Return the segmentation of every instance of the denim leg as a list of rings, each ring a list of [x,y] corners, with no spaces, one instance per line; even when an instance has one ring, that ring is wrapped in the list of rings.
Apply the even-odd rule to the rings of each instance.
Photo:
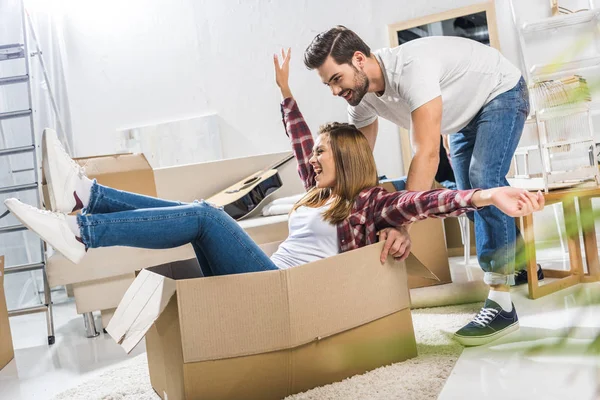
[[[185,203],[166,200],[124,191],[101,185],[94,180],[91,190],[89,204],[82,212],[85,214],[105,214],[138,209],[149,208],[174,207]]]
[[[141,209],[172,207],[187,204],[181,202],[171,201],[129,192],[124,191],[101,185],[94,179],[92,187],[88,207],[81,211],[84,214],[104,214]],[[194,245],[196,256],[203,272],[204,276],[213,276],[212,269],[201,249]]]
[[[106,214],[78,214],[78,220],[82,234],[82,240],[86,246],[92,248],[116,246],[124,246],[153,249],[161,249],[177,247],[191,242],[200,252],[198,258],[205,275],[220,275],[271,270],[278,269],[270,259],[235,221],[221,209],[202,201],[183,205],[145,209],[139,209]]]
[[[384,183],[389,182],[393,185],[396,191],[401,191],[406,190],[407,175],[402,177],[394,179],[392,179],[384,178],[386,179],[380,179],[380,183]]]
[[[452,161],[459,189],[474,188],[484,189],[508,185],[506,178],[514,153],[520,139],[529,108],[527,88],[522,79],[514,88],[498,96],[485,106],[463,132],[451,140]],[[479,263],[485,272],[484,281],[489,284],[513,284],[516,232],[514,219],[506,215],[492,205],[474,213],[477,254]]]
[[[472,189],[471,183],[469,177],[469,170],[475,144],[475,133],[471,126],[467,126],[463,131],[458,133],[449,135],[449,141],[451,153],[451,160],[456,182],[456,186],[458,190],[465,190]],[[474,212],[468,212],[467,217],[472,221],[474,221]]]

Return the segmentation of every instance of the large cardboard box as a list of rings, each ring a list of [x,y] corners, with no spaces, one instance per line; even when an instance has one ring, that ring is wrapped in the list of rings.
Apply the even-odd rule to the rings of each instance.
[[[14,357],[14,351],[8,315],[7,305],[4,292],[4,256],[0,256],[0,369],[7,365]]]
[[[461,228],[457,218],[448,218],[443,221],[448,255],[449,257],[460,256],[464,256],[464,246],[462,240]],[[469,221],[470,239],[470,255],[476,255],[475,235],[473,222]]]
[[[105,278],[97,280],[77,283],[72,284],[75,299],[76,311],[80,314],[102,310],[113,309],[117,307],[124,294],[135,278],[135,273],[129,273],[123,275]]]
[[[75,159],[76,162],[85,168],[86,174],[90,179],[97,179],[98,183],[118,189],[155,197],[157,192],[156,189],[153,170],[146,158],[143,154],[120,154],[116,155],[110,155]]]
[[[291,269],[202,278],[195,259],[161,265],[141,271],[125,295],[107,328],[108,333],[128,352],[145,336],[152,385],[161,398],[170,400],[185,399],[277,399],[413,357],[417,354],[411,317],[407,273],[434,278],[430,271],[421,267],[411,268],[390,259],[383,266],[378,261],[382,247],[380,243]],[[276,248],[276,243],[262,247],[268,252]]]
[[[424,267],[428,269],[436,275],[438,279],[436,280],[425,279],[417,276],[409,276],[408,280],[408,284],[411,289],[436,285],[451,283],[451,277],[443,223],[448,220],[430,218],[425,220],[419,221],[411,225],[410,234],[412,246],[411,251],[412,257],[406,260],[410,267]],[[385,182],[381,186],[390,192],[397,191],[391,182]]]
[[[110,155],[80,158],[74,159],[78,164],[85,168],[86,174],[90,179],[97,179],[98,183],[118,189],[151,196],[156,196],[156,189],[154,177],[154,173],[149,163],[143,154],[120,154],[116,155]],[[42,189],[45,204],[49,205],[49,199],[45,171],[43,171]]]

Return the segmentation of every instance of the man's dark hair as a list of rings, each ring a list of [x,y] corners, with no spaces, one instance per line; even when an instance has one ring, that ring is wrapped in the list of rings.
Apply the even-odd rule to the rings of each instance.
[[[365,56],[370,57],[370,48],[357,34],[343,26],[339,25],[329,30],[318,34],[304,52],[304,62],[307,68],[311,70],[318,68],[323,64],[330,54],[337,64],[351,64],[352,57],[356,51],[362,52]]]

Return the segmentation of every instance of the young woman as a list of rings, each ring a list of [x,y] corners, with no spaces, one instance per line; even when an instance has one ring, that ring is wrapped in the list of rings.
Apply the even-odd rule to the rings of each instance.
[[[298,171],[308,193],[294,206],[289,218],[289,236],[270,258],[258,247],[235,221],[221,209],[202,201],[196,201],[190,204],[159,199],[121,191],[100,185],[85,176],[81,167],[69,158],[53,131],[44,131],[44,158],[53,212],[41,210],[22,203],[16,199],[6,199],[5,204],[19,220],[72,262],[79,263],[88,248],[126,246],[155,249],[170,248],[192,243],[204,276],[253,272],[293,267],[377,242],[377,232],[388,227],[396,227],[429,217],[455,216],[482,207],[493,205],[515,218],[543,208],[543,197],[508,187],[486,190],[405,192],[389,193],[378,185],[375,162],[368,142],[358,129],[349,124],[331,123],[322,128],[314,142],[287,85],[289,70],[289,52],[280,68],[275,56],[276,78],[284,98],[282,105],[283,120],[298,163]],[[75,216],[67,215],[73,211],[82,211]]]

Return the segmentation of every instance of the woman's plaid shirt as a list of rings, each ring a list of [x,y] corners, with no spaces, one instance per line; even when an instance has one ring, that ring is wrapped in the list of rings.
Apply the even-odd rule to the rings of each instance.
[[[419,192],[399,191],[390,193],[381,187],[372,187],[359,193],[354,203],[349,217],[337,226],[338,239],[340,252],[349,251],[378,242],[377,232],[385,228],[399,226],[430,217],[442,218],[450,216],[457,216],[476,209],[471,200],[475,190],[455,191],[442,189]],[[288,98],[282,102],[281,107],[283,121],[287,134],[290,138],[298,164],[298,172],[307,190],[315,186],[315,174],[309,162],[313,149],[313,139],[310,131],[294,99]]]

